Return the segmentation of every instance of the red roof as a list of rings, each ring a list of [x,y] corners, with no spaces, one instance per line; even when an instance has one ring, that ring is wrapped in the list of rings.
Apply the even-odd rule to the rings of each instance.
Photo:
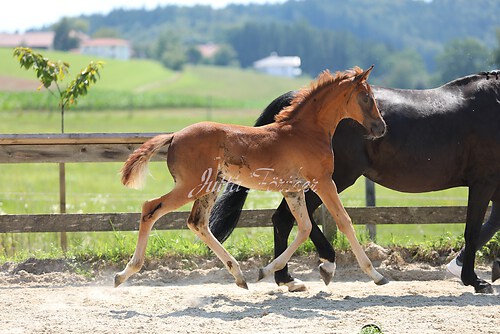
[[[0,47],[14,47],[21,46],[33,48],[51,48],[52,46],[55,33],[51,31],[52,32],[29,32],[22,34],[14,34],[0,33]]]

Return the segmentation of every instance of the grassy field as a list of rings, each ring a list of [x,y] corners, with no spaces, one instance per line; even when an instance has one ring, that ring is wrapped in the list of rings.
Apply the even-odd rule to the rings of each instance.
[[[151,163],[151,175],[144,190],[138,191],[125,188],[120,184],[118,172],[122,163],[87,163],[83,164],[67,164],[67,212],[139,212],[142,201],[166,193],[172,186],[172,180],[163,163]],[[259,110],[230,110],[179,109],[175,110],[150,110],[133,113],[128,111],[90,112],[80,111],[67,113],[66,132],[149,132],[174,131],[194,122],[210,118],[215,121],[251,125],[259,114]],[[39,213],[58,212],[58,168],[56,164],[0,164],[0,213]],[[132,253],[136,240],[135,232],[118,232],[114,233],[69,233],[70,252],[66,255],[87,259],[100,258],[117,261]],[[378,243],[385,245],[446,244],[450,246],[460,244],[463,224],[449,225],[415,226],[378,226]],[[55,257],[62,256],[59,246],[59,236],[54,233],[39,234],[8,234],[0,236],[0,258],[22,260],[29,257]],[[466,205],[466,189],[461,188],[426,194],[402,194],[377,186],[377,206]],[[0,133],[32,133],[57,132],[59,117],[56,113],[44,112],[11,112],[0,112]],[[187,252],[193,255],[205,255],[207,251],[189,231],[162,231],[153,233],[149,248],[150,256],[182,255]],[[228,241],[227,246],[233,254],[243,258],[256,254],[272,255],[272,231],[267,228],[238,230]],[[281,195],[276,193],[252,191],[245,205],[245,209],[276,208],[281,200]],[[340,195],[344,204],[351,207],[364,206],[364,179],[360,178],[356,184]],[[364,228],[357,226],[360,240],[368,241]],[[340,248],[348,249],[345,239],[341,238],[337,242]],[[310,251],[313,246],[309,241],[300,251]],[[186,205],[180,210],[189,210],[190,206]]]
[[[96,85],[91,88],[88,97],[79,101],[78,109],[123,109],[181,107],[205,107],[222,108],[227,107],[243,109],[261,109],[273,99],[287,91],[299,88],[309,83],[310,78],[289,79],[263,75],[251,70],[243,70],[234,68],[201,66],[188,66],[181,72],[173,72],[163,67],[157,62],[149,60],[137,60],[123,61],[110,59],[105,61],[104,67],[101,71],[101,77]],[[57,106],[57,102],[46,92],[31,94],[37,85],[34,72],[20,69],[17,60],[12,55],[12,49],[0,48],[0,78],[3,78],[5,88],[9,86],[9,81],[24,80],[32,80],[32,85],[26,84],[26,90],[8,90],[0,85],[0,110],[12,110],[46,109],[51,105]],[[70,73],[66,76],[66,80],[73,80],[77,72],[86,66],[91,61],[102,60],[80,55],[42,50],[43,55],[52,60],[63,60],[70,63]]]
[[[292,80],[269,77],[249,71],[208,67],[189,67],[181,73],[172,72],[151,61],[137,60],[126,62],[106,61],[101,79],[75,109],[65,113],[65,132],[164,132],[175,131],[195,122],[209,119],[218,122],[252,125],[262,109],[274,98],[286,91],[299,88],[310,80],[304,78]],[[84,164],[67,164],[67,212],[138,212],[144,200],[166,193],[172,186],[172,179],[162,163],[151,163],[151,175],[144,190],[139,191],[127,189],[120,184],[118,172],[122,163],[88,163]],[[132,232],[116,233],[69,233],[69,252],[63,256],[59,246],[59,237],[56,233],[36,234],[0,234],[0,260],[22,260],[32,256],[43,257],[67,256],[82,259],[105,259],[121,261],[132,253],[136,240],[136,234]],[[58,211],[58,168],[56,164],[0,164],[0,214],[47,213]],[[35,99],[29,103],[41,107],[34,110],[23,108],[24,99],[44,92],[3,90],[0,85],[0,133],[56,133],[60,131],[60,118],[56,108],[48,108]],[[377,242],[383,245],[416,245],[460,247],[464,224],[422,226],[379,226]],[[462,188],[426,194],[402,194],[377,186],[377,206],[465,205],[467,192]],[[204,255],[208,252],[189,231],[163,231],[153,233],[148,250],[150,256],[180,255]],[[272,254],[272,231],[266,228],[237,230],[227,243],[228,249],[239,258]],[[14,80],[30,80],[35,76],[32,72],[19,69],[10,49],[0,49],[0,78]],[[252,191],[245,205],[245,209],[276,208],[281,200],[280,194]],[[356,184],[340,195],[346,207],[364,206],[364,179],[360,178]],[[46,56],[52,59],[62,59],[69,62],[73,72],[85,66],[91,59],[77,55],[47,52]],[[177,105],[171,101],[176,101],[185,108],[153,108],[154,105]],[[361,241],[368,241],[363,226],[357,228]],[[140,100],[149,98],[161,101],[141,109],[146,103]],[[348,248],[344,237],[336,241],[336,247]],[[309,241],[300,249],[307,252],[313,248]],[[199,101],[191,104],[204,107],[188,108],[190,101]],[[189,211],[189,205],[180,209]],[[102,99],[102,105],[95,102]],[[43,103],[57,103],[50,100]],[[162,97],[170,98],[169,102]]]

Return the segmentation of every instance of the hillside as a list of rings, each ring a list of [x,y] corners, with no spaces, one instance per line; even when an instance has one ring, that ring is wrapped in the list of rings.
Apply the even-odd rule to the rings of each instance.
[[[168,6],[159,7],[153,10],[115,10],[106,15],[81,16],[81,18],[89,22],[89,30],[91,34],[105,27],[114,29],[122,36],[133,41],[138,48],[156,39],[160,33],[167,30],[178,34],[184,43],[192,44],[209,42],[228,43],[237,50],[240,63],[244,66],[274,51],[285,54],[293,51],[303,58],[309,74],[314,75],[318,70],[308,63],[318,61],[306,55],[312,52],[323,53],[321,43],[308,44],[308,40],[315,37],[302,38],[301,34],[294,31],[293,26],[298,25],[303,29],[308,29],[328,46],[330,42],[330,34],[334,33],[334,42],[341,48],[357,48],[351,57],[370,48],[386,48],[391,54],[407,48],[414,49],[421,55],[428,69],[434,69],[436,54],[443,50],[443,45],[455,39],[475,38],[488,48],[496,46],[496,29],[500,27],[498,16],[500,12],[500,2],[495,0],[434,0],[430,1],[412,0],[379,0],[375,2],[371,0],[310,0],[304,1],[290,0],[282,4],[262,5],[230,5],[225,8],[213,9],[209,6],[198,6],[190,7]],[[269,38],[262,36],[252,38],[247,35],[245,41],[239,41],[249,47],[243,53],[235,44],[234,36],[248,29],[255,29],[253,24],[270,30]],[[341,68],[345,67],[344,61],[335,54],[329,54],[337,59],[328,65],[322,64],[320,68],[337,66]],[[291,36],[291,41],[282,41],[287,38],[282,35],[275,37],[274,32],[284,26]],[[244,58],[252,48],[256,49],[249,61]],[[299,45],[293,46],[293,38]],[[342,39],[349,39],[348,44]]]
[[[299,88],[310,82],[309,78],[292,79],[275,77],[260,74],[250,70],[209,66],[189,66],[179,73],[167,69],[157,62],[152,60],[137,59],[126,61],[107,59],[101,72],[101,80],[91,89],[90,96],[104,99],[107,94],[116,95],[116,99],[123,95],[127,97],[136,96],[138,100],[148,97],[157,100],[156,107],[168,107],[173,98],[182,100],[183,106],[196,106],[201,103],[207,105],[263,109],[271,100],[285,92]],[[10,96],[14,95],[12,91],[16,91],[20,94],[34,94],[38,84],[33,71],[27,71],[20,68],[10,49],[0,49],[0,59],[7,60],[0,63],[0,92],[10,92]],[[78,71],[83,68],[91,61],[101,60],[92,57],[60,52],[49,52],[42,51],[43,55],[52,60],[64,60],[71,64],[67,79],[72,80]]]

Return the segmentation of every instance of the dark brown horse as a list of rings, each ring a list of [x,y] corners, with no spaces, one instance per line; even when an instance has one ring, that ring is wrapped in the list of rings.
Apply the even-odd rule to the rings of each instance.
[[[421,90],[402,90],[372,86],[377,103],[387,126],[387,135],[374,141],[366,139],[366,132],[360,126],[349,120],[340,123],[334,136],[332,143],[336,158],[333,179],[339,192],[350,186],[362,175],[386,187],[402,192],[427,192],[462,186],[469,186],[469,194],[465,234],[465,246],[461,279],[464,284],[474,286],[476,292],[492,292],[490,284],[478,278],[474,272],[475,251],[489,240],[500,227],[500,89],[499,70],[460,78],[435,89]],[[217,200],[210,219],[210,229],[221,242],[227,238],[236,224],[247,195],[247,189],[240,188],[235,191],[226,192]],[[333,262],[335,258],[334,250],[312,218],[312,213],[321,203],[321,199],[312,191],[306,194],[306,202],[313,226],[310,236],[318,251],[321,258]],[[287,243],[287,239],[293,224],[293,218],[284,200],[278,208],[272,218],[275,231],[275,254],[279,255]],[[273,122],[275,114],[289,103],[296,93],[290,92],[279,97],[270,104],[257,121],[256,126]],[[274,274],[277,284],[288,284],[290,290],[299,289],[303,286],[292,278],[286,268]],[[491,200],[492,212],[488,221],[482,226],[486,210]],[[495,263],[492,280],[500,276],[499,265]],[[326,276],[327,285],[330,278]]]
[[[321,198],[349,241],[362,269],[379,285],[388,281],[376,271],[357,240],[351,221],[340,200],[334,183],[331,178],[334,167],[334,160],[331,144],[332,137],[338,124],[342,119],[351,118],[363,126],[374,139],[385,133],[385,124],[380,115],[367,80],[372,68],[364,71],[357,67],[352,70],[333,75],[328,72],[322,73],[317,81],[298,92],[290,105],[277,114],[276,122],[258,127],[253,127],[206,122],[194,124],[174,133],[159,135],[147,141],[131,154],[122,169],[122,184],[131,187],[139,187],[145,175],[147,165],[152,156],[162,148],[168,148],[167,164],[175,182],[174,188],[163,196],[147,201],[143,204],[136,249],[125,269],[115,275],[115,286],[119,285],[142,268],[148,237],[153,225],[159,218],[183,205],[194,201],[187,225],[218,257],[234,277],[238,286],[248,288],[238,263],[213,236],[208,227],[208,219],[222,179],[231,180],[243,186],[255,189],[282,192],[298,225],[297,237],[284,252],[258,273],[260,279],[283,268],[296,250],[309,236],[312,226],[305,203],[305,193],[312,189]]]

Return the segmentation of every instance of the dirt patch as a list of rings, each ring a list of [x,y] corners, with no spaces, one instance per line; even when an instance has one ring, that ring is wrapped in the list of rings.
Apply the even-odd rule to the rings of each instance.
[[[40,82],[35,79],[26,79],[16,78],[4,76],[0,76],[0,91],[5,91],[9,92],[18,91],[36,91],[39,86],[41,85]]]
[[[472,288],[461,285],[459,281],[447,274],[443,265],[436,266],[420,263],[392,263],[389,256],[378,265],[378,270],[391,280],[390,284],[377,286],[347,257],[340,259],[334,281],[327,287],[320,281],[316,256],[292,258],[290,268],[296,277],[306,282],[308,288],[306,292],[289,293],[285,287],[277,287],[271,278],[257,284],[257,268],[261,261],[254,259],[241,264],[249,284],[249,290],[238,288],[226,270],[220,267],[217,260],[206,260],[151,263],[119,288],[113,288],[113,275],[117,268],[103,268],[91,275],[82,276],[72,271],[73,265],[60,261],[37,261],[32,259],[23,264],[3,264],[0,273],[0,333],[7,333],[201,333],[359,333],[362,326],[375,322],[385,333],[499,333],[500,287],[495,283],[493,295],[475,295]],[[477,273],[489,281],[489,267],[480,267]]]

